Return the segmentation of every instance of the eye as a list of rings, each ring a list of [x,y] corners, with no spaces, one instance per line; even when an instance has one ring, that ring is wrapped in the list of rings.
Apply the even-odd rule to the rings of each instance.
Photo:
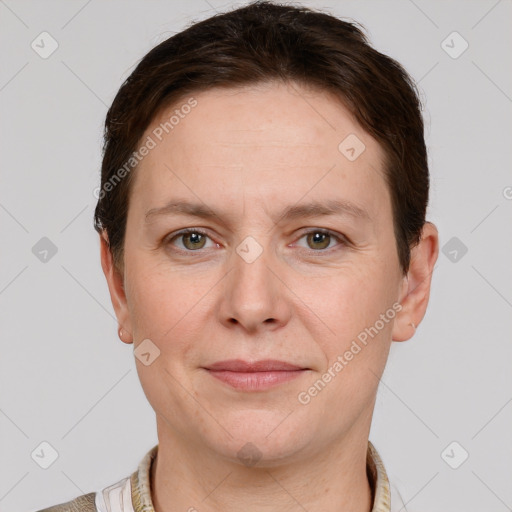
[[[169,236],[166,241],[166,245],[175,245],[177,249],[186,252],[193,252],[208,248],[206,245],[209,239],[212,243],[211,248],[219,245],[213,242],[206,232],[198,228],[187,228]],[[305,239],[311,252],[329,252],[325,250],[333,248],[332,242],[337,241],[339,245],[348,245],[343,237],[339,236],[328,230],[320,229],[312,229],[302,234],[298,240]],[[178,240],[181,240],[181,246],[174,243]]]
[[[343,238],[336,235],[332,232],[328,230],[318,229],[314,229],[309,231],[308,231],[301,236],[299,240],[305,238],[309,248],[313,251],[322,251],[326,249],[331,248],[330,245],[334,240],[339,242],[340,245],[347,245]]]
[[[190,229],[185,229],[171,236],[166,242],[166,244],[173,244],[174,241],[181,239],[182,241],[182,247],[177,247],[180,249],[186,251],[196,251],[205,248],[206,241],[210,238],[205,232],[199,229],[195,228],[188,228]]]

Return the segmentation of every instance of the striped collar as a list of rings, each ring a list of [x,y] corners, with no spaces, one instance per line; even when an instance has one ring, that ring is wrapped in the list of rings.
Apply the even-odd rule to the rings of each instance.
[[[139,464],[138,468],[126,481],[126,490],[128,495],[131,493],[132,506],[120,509],[128,512],[132,507],[133,512],[155,512],[153,506],[151,495],[150,479],[151,471],[151,465],[156,456],[158,448],[158,444],[150,449]],[[367,472],[372,492],[373,506],[371,512],[392,512],[400,509],[391,506],[392,491],[384,465],[376,449],[370,441],[368,441],[367,462]],[[399,505],[402,500],[398,493],[394,505]],[[401,510],[406,510],[404,505]]]

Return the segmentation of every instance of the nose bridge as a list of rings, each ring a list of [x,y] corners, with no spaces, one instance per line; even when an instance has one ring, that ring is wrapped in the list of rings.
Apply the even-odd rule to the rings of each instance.
[[[235,320],[249,329],[255,329],[259,325],[272,319],[274,322],[283,320],[280,316],[283,311],[278,304],[283,300],[281,287],[282,285],[271,269],[275,264],[272,251],[269,244],[269,237],[262,237],[258,240],[252,236],[248,236],[235,248],[231,260],[232,270],[227,281],[223,312],[225,319],[231,321]]]

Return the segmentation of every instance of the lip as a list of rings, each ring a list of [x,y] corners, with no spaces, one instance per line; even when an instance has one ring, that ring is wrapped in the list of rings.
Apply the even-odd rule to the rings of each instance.
[[[310,368],[305,368],[282,361],[272,360],[263,360],[250,363],[242,360],[229,360],[215,363],[205,368],[211,376],[238,390],[247,391],[262,391],[283,383],[288,382],[304,374]]]
[[[214,363],[205,368],[212,371],[251,372],[249,373],[260,372],[287,371],[304,370],[309,369],[289,363],[277,360],[262,360],[253,362],[249,362],[239,359],[235,359],[233,360],[227,360]]]

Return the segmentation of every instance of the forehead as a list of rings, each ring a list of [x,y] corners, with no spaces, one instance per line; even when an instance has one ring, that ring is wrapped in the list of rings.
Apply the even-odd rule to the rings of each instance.
[[[337,190],[354,195],[357,188],[360,201],[371,200],[371,192],[382,192],[385,188],[382,173],[383,151],[379,144],[361,128],[344,104],[331,94],[324,91],[303,88],[297,84],[266,83],[244,87],[211,89],[187,97],[159,113],[146,131],[144,138],[151,137],[156,144],[138,165],[134,187],[138,189],[136,196],[147,203],[148,208],[167,202],[172,191],[179,190],[206,202],[210,201],[233,202],[236,194],[243,194],[248,199],[264,200],[265,206],[277,201],[297,202],[305,193],[320,200],[325,193]],[[373,202],[378,202],[377,193]]]
[[[146,133],[160,129],[164,139],[175,139],[176,145],[183,142],[190,146],[201,144],[205,149],[213,144],[218,151],[228,145],[230,152],[247,147],[253,150],[263,146],[267,148],[293,146],[328,149],[330,155],[339,156],[338,145],[347,134],[354,133],[363,139],[368,150],[366,155],[381,156],[381,147],[359,125],[344,103],[330,92],[300,85],[296,83],[266,82],[247,86],[215,88],[185,97],[160,112],[149,127]],[[192,108],[187,107],[192,97],[197,105]]]

